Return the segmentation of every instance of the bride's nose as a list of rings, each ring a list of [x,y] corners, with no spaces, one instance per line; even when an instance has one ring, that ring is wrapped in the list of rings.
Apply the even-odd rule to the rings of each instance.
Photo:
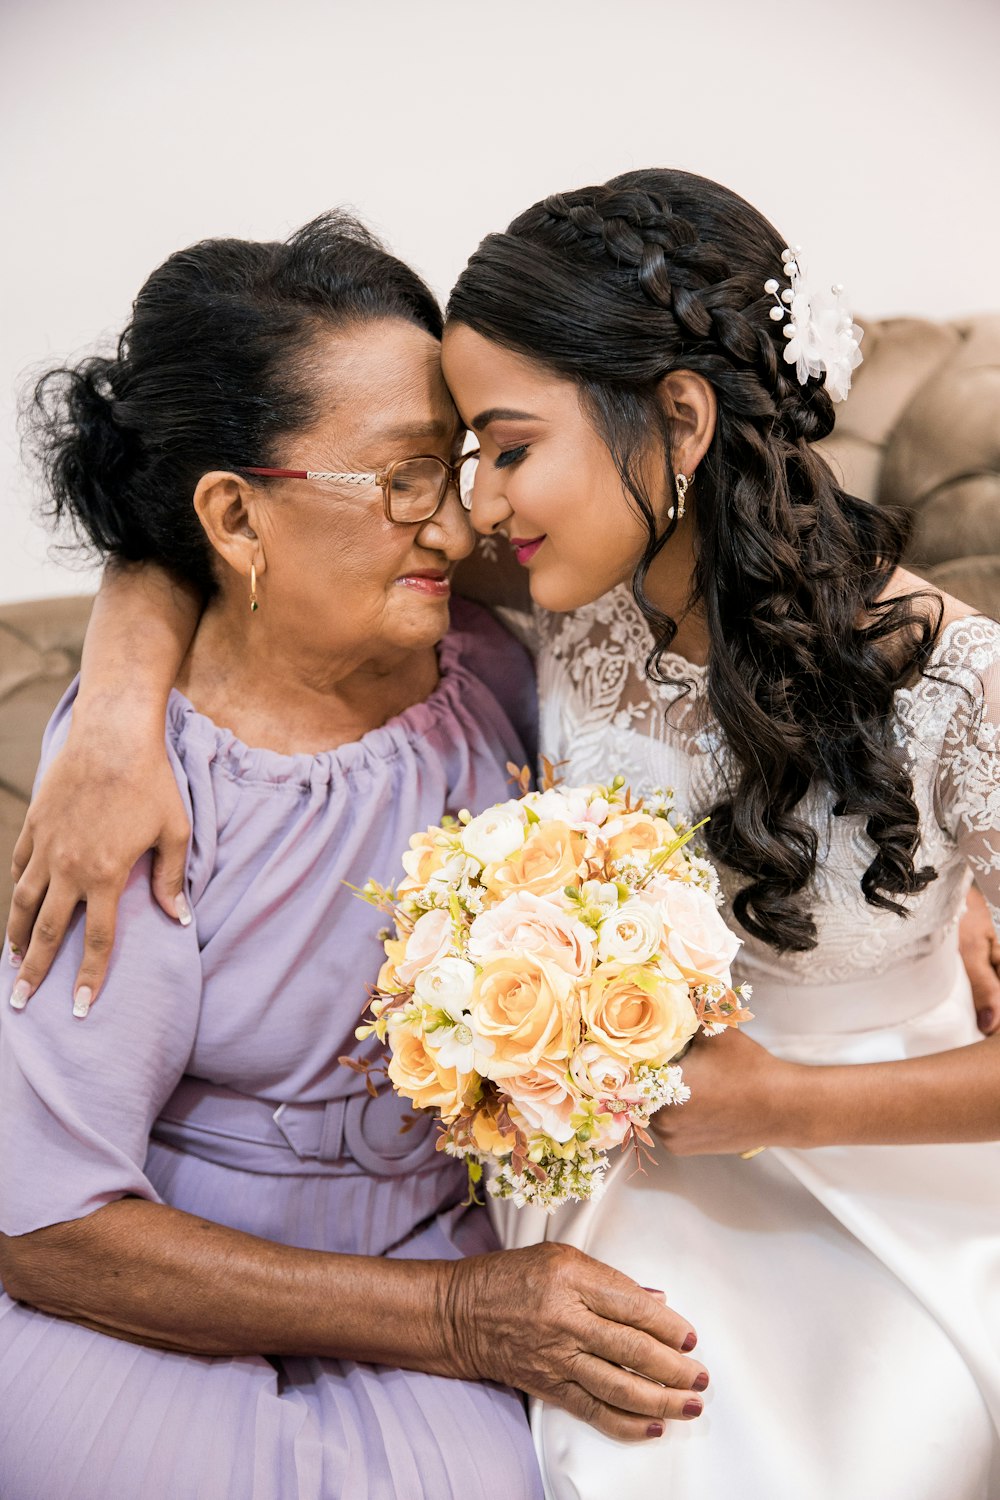
[[[480,464],[471,498],[470,516],[474,530],[482,535],[489,535],[497,531],[512,516],[512,511],[504,493],[502,484],[496,486],[491,492],[484,480],[482,462]]]

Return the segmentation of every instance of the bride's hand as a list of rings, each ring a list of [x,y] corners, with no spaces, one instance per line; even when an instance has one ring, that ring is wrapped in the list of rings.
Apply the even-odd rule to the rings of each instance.
[[[111,717],[72,726],[66,747],[51,763],[33,799],[13,855],[14,890],[7,931],[19,983],[24,982],[29,999],[48,972],[79,903],[86,904],[84,952],[74,985],[74,998],[86,989],[92,1003],[103,983],[114,940],[118,903],[133,866],[148,849],[154,848],[152,893],[165,912],[186,926],[191,918],[183,888],[189,831],[187,815],[165,751],[162,727],[138,738],[130,705],[124,704],[120,725]]]
[[[660,1143],[675,1155],[739,1153],[763,1146],[784,1144],[782,1135],[790,1120],[793,1091],[801,1071],[793,1064],[782,1062],[742,1032],[732,1029],[713,1037],[699,1036],[683,1062],[684,1081],[691,1087],[691,1097],[686,1104],[665,1106],[653,1117],[652,1128]]]
[[[708,1376],[700,1362],[680,1352],[694,1346],[695,1336],[688,1321],[665,1305],[662,1295],[643,1288],[619,1272],[565,1244],[545,1243],[528,1248],[472,1257],[450,1267],[447,1304],[443,1312],[452,1375],[498,1381],[557,1405],[617,1440],[641,1440],[660,1436],[667,1419],[690,1420],[700,1415]]]
[[[969,891],[966,905],[959,924],[959,946],[962,959],[970,981],[979,1029],[988,1036],[1000,1030],[1000,945],[986,901],[974,884]]]

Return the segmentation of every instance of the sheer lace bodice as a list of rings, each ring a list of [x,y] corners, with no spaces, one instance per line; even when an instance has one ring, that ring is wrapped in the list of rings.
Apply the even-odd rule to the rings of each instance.
[[[896,694],[896,734],[912,775],[922,831],[918,864],[933,864],[938,878],[908,902],[908,918],[869,906],[859,884],[875,850],[859,817],[833,817],[831,798],[821,785],[810,789],[805,812],[820,837],[820,851],[810,897],[820,940],[811,953],[781,955],[744,932],[744,978],[799,978],[815,985],[880,975],[937,947],[946,929],[957,920],[970,870],[1000,923],[1000,625],[982,616],[955,619],[943,630],[926,673],[915,686]],[[661,662],[666,684],[651,683],[643,671],[652,636],[627,587],[623,586],[567,616],[536,611],[530,626],[537,658],[541,716],[541,749],[569,783],[602,780],[620,771],[636,789],[671,788],[678,808],[694,819],[704,816],[726,790],[728,754],[707,703],[705,670],[669,653]],[[741,884],[734,872],[719,870],[729,900]]]

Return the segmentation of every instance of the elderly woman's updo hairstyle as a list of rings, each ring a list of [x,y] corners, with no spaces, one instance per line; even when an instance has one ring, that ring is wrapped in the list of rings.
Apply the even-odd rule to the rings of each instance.
[[[52,370],[38,381],[28,418],[34,447],[47,473],[53,520],[69,520],[99,554],[126,560],[158,562],[211,595],[215,588],[211,550],[191,502],[198,480],[205,472],[275,464],[277,440],[312,423],[323,391],[309,355],[318,334],[386,318],[406,319],[440,339],[443,319],[432,293],[410,269],[386,252],[367,230],[348,215],[332,212],[310,222],[282,243],[210,239],[172,255],[143,285],[114,357],[91,357],[75,367]]]
[[[549,197],[482,242],[457,282],[447,317],[575,382],[649,534],[631,586],[656,642],[646,666],[654,680],[677,625],[653,606],[643,587],[651,564],[670,539],[676,520],[661,529],[640,475],[652,441],[660,447],[672,495],[668,424],[658,397],[659,381],[672,370],[693,370],[711,383],[718,400],[718,426],[693,488],[697,559],[693,601],[705,610],[711,641],[707,692],[732,756],[728,798],[713,809],[706,840],[716,856],[747,877],[734,908],[745,928],[780,950],[807,950],[816,944],[815,923],[800,895],[816,868],[817,838],[798,805],[816,777],[833,788],[837,813],[863,817],[875,851],[861,883],[868,903],[902,913],[901,897],[924,888],[935,871],[915,868],[919,816],[892,736],[892,693],[924,666],[940,626],[913,597],[877,603],[902,555],[907,531],[902,519],[845,494],[811,444],[833,430],[833,407],[818,377],[802,387],[783,357],[784,339],[763,284],[782,275],[783,239],[751,205],[711,181],[675,170],[627,172],[606,185]]]

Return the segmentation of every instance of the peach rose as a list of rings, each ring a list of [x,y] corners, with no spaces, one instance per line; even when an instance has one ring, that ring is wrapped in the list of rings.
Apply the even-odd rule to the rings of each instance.
[[[640,859],[648,857],[675,840],[676,835],[668,821],[641,812],[622,815],[608,822],[602,831],[607,841],[609,862],[636,857]]]
[[[399,976],[398,967],[404,956],[406,944],[402,939],[388,939],[384,945],[386,959],[381,967],[376,983],[377,989],[384,993],[398,992],[406,986]]]
[[[740,939],[727,927],[712,897],[697,886],[677,881],[657,879],[643,893],[646,900],[654,902],[667,929],[664,950],[685,975],[693,979],[706,978],[731,984],[731,966],[742,944]]]
[[[505,1088],[517,1110],[530,1130],[544,1133],[560,1143],[570,1140],[576,1132],[569,1121],[576,1107],[576,1101],[570,1089],[564,1064],[542,1062],[535,1068],[505,1081]]]
[[[572,1023],[570,1000],[574,983],[566,971],[546,958],[503,954],[487,961],[477,977],[472,1000],[472,1013],[480,1035],[494,1043],[494,1052],[489,1061],[488,1076],[499,1081],[535,1068],[543,1057],[554,1061],[569,1056]]]
[[[419,1108],[438,1108],[446,1120],[458,1113],[469,1079],[455,1069],[441,1066],[421,1036],[411,1025],[395,1026],[390,1032],[392,1054],[387,1067],[388,1076],[398,1092],[407,1097]]]
[[[608,964],[597,968],[582,999],[583,1017],[590,1039],[598,1042],[613,1055],[628,1060],[663,1064],[675,1055],[695,1032],[698,1024],[686,981],[680,974],[632,965]]]
[[[449,850],[436,844],[434,833],[426,832],[413,834],[409,841],[409,849],[402,854],[402,863],[409,879],[400,883],[398,889],[402,891],[419,888],[425,884],[432,874],[439,870],[449,857]]]
[[[502,1133],[497,1121],[500,1106],[494,1104],[476,1112],[471,1125],[471,1134],[477,1150],[485,1154],[501,1156],[511,1153],[515,1144],[515,1137],[512,1132]]]
[[[446,954],[452,942],[453,928],[450,915],[445,909],[437,909],[425,913],[417,920],[405,943],[405,957],[396,961],[396,969],[400,983],[408,987],[412,985],[420,973]]]
[[[524,891],[541,896],[554,893],[575,880],[585,847],[584,840],[565,823],[557,821],[533,825],[522,846],[507,860],[489,865],[483,873],[483,882],[492,895],[501,899],[517,891]]]
[[[576,978],[589,973],[593,965],[595,933],[571,913],[563,910],[552,900],[537,896],[526,890],[519,890],[475,918],[470,928],[468,950],[471,957],[479,964],[504,952],[532,953],[547,958]]]

